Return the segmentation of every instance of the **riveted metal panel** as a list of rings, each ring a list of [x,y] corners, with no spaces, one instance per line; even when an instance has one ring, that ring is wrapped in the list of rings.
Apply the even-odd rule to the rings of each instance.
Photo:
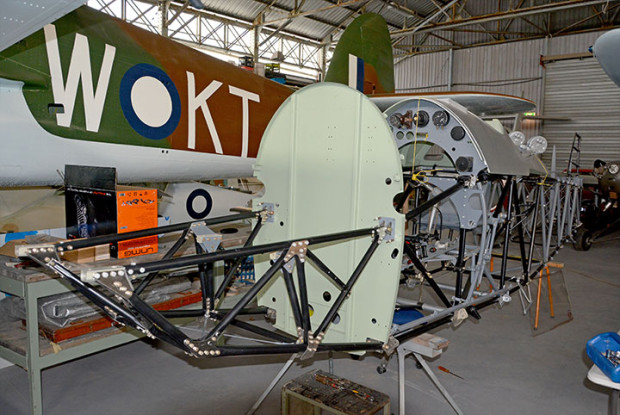
[[[386,121],[375,105],[364,95],[344,85],[323,83],[302,88],[284,102],[272,119],[264,134],[255,167],[255,176],[265,184],[265,195],[253,201],[255,209],[268,202],[274,206],[274,221],[265,223],[254,243],[261,244],[282,240],[295,240],[307,237],[379,226],[379,218],[393,218],[394,241],[381,243],[365,267],[350,295],[343,304],[325,336],[325,342],[364,342],[369,338],[385,342],[388,338],[399,284],[404,238],[404,215],[395,211],[392,200],[403,188],[399,154]],[[368,236],[309,248],[343,281],[347,281],[369,246],[372,238]],[[308,282],[308,299],[313,311],[311,322],[314,329],[318,328],[340,291],[310,262],[305,271]],[[281,275],[266,286],[258,297],[258,304],[275,309],[277,314],[276,327],[294,335],[297,331],[284,281]],[[261,275],[269,268],[269,256],[255,256],[256,275]]]
[[[82,5],[87,0],[62,0],[60,1],[48,0],[30,1],[3,1],[0,5],[0,47],[0,51],[25,38],[36,31],[40,29],[45,25],[59,18]]]

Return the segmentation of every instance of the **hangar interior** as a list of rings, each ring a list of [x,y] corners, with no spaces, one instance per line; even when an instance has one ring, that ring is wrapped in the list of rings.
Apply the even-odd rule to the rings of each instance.
[[[464,414],[618,414],[620,382],[618,243],[620,172],[620,0],[162,0],[35,0],[0,4],[0,154],[0,361],[0,414],[304,414],[308,413]],[[144,205],[139,217],[121,215],[136,205]],[[310,372],[316,389],[300,391]]]

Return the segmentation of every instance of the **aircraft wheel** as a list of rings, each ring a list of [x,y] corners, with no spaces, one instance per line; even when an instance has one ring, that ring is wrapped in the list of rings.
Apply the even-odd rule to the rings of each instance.
[[[575,236],[574,248],[579,251],[585,251],[589,250],[592,245],[592,234],[584,227],[580,227]]]

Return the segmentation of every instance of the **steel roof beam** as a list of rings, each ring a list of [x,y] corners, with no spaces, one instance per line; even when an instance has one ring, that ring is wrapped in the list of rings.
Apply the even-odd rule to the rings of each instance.
[[[248,29],[253,29],[254,25],[251,23],[233,16],[225,17],[217,12],[206,9],[198,10],[189,8],[184,13],[193,14],[197,14],[209,19],[214,20],[229,25],[234,25]],[[285,39],[313,46],[319,46],[321,41],[292,33],[284,33],[280,32],[278,36]],[[176,11],[183,6],[174,3],[170,5],[170,9]],[[140,2],[149,3],[157,3],[157,0],[139,0]],[[262,27],[265,30],[271,32],[276,29]],[[253,0],[257,2],[261,0]]]
[[[400,37],[392,42],[393,47],[397,45],[405,39],[409,35],[416,33],[421,33],[417,30],[430,22],[443,13],[444,10],[449,7],[458,2],[460,0],[451,0],[450,2],[437,9],[439,10],[429,15],[420,23],[416,27],[409,30],[404,35],[402,30],[398,30],[391,32],[391,36],[394,36],[394,33],[399,33]],[[422,43],[429,37],[427,36]]]
[[[169,24],[175,21],[180,15],[183,12],[188,8],[189,4],[189,0],[186,0],[183,4],[176,12],[167,22]]]
[[[515,18],[510,18],[509,20],[503,29],[503,31],[508,31],[509,28],[515,20]],[[519,2],[515,8],[516,10],[520,9],[525,1],[526,0],[519,0]]]
[[[295,12],[294,9],[289,11],[289,16],[282,18],[263,22],[264,25],[268,25],[277,23],[291,19],[302,17],[310,16],[321,12],[331,10],[335,8],[339,8],[363,2],[364,0],[347,0],[349,1],[344,1],[328,6],[302,12]],[[333,23],[325,23],[333,26]]]
[[[363,8],[367,6],[375,0],[366,0],[366,2],[362,4],[360,8],[356,9],[352,9],[345,7],[350,13],[344,18],[340,22],[336,23],[336,27],[327,34],[323,38],[321,43],[326,44],[330,42],[332,37],[337,31],[346,29],[344,25],[347,21],[353,17],[362,13]]]
[[[447,51],[454,48],[454,46],[442,45],[430,45],[425,47],[435,46],[438,48],[433,50],[420,52],[421,51],[400,53],[394,55],[395,65],[415,55],[437,52]],[[499,41],[483,42],[467,45],[466,48],[483,46],[487,46],[510,43],[520,41],[535,40],[546,36],[542,34],[533,34],[535,35],[526,36],[518,38],[501,40]],[[592,28],[588,29],[585,29],[572,32],[570,34],[586,33],[598,31],[601,29],[599,28]],[[414,45],[417,48],[423,47],[423,45]],[[616,25],[611,28],[620,27],[620,25]]]
[[[391,32],[391,36],[395,37],[413,33],[423,33],[431,31],[453,29],[459,27],[470,25],[497,21],[512,18],[560,11],[580,7],[585,7],[598,4],[607,3],[609,0],[569,0],[555,3],[524,8],[516,10],[512,10],[484,15],[477,16],[470,18],[449,22],[427,25],[424,27],[418,26]]]
[[[424,20],[427,16],[425,16],[409,8],[394,1],[387,0],[383,0],[381,1],[389,7],[396,9],[420,20]]]
[[[609,24],[613,24],[613,23],[615,20],[617,16],[620,11],[620,7],[619,9],[616,9],[616,10],[609,20]]]
[[[206,6],[202,10],[190,9],[186,12],[194,13],[196,12],[203,13],[210,18],[217,19],[230,19],[237,24],[249,25],[253,28],[257,26],[263,26],[270,23],[268,22],[263,22],[259,19],[260,15],[264,13],[266,9],[271,8],[276,9],[290,13],[292,9],[282,6],[276,5],[274,0],[252,0],[252,1],[266,5],[251,22],[247,20],[248,19],[233,15],[227,15]],[[292,31],[288,31],[289,34],[293,36],[297,36],[312,42],[320,43],[321,39],[316,39],[308,36],[299,34]],[[312,17],[307,17],[307,18],[316,22],[330,26],[334,26],[334,24],[323,19]],[[177,0],[171,4],[171,8],[177,9],[178,4],[183,4],[183,1]],[[158,0],[141,0],[139,1],[150,3],[158,3]]]
[[[601,16],[604,12],[601,10],[601,11],[596,10],[598,11],[594,14],[588,17],[584,18],[569,25],[555,32],[552,36],[555,36],[563,32],[587,21],[597,17],[601,18]],[[615,5],[610,8],[609,10],[617,9],[620,7],[620,3],[619,5]],[[603,27],[604,23],[605,22],[601,19],[602,25]]]
[[[438,8],[438,10],[426,18],[419,24],[414,27],[415,28],[406,29],[406,34],[412,34],[417,32],[421,34],[420,29],[432,21],[438,16],[442,14],[445,10],[447,8],[458,2],[460,0],[451,0],[450,2]],[[399,30],[401,31],[396,31],[391,34],[398,33],[400,34],[405,33],[405,30]]]

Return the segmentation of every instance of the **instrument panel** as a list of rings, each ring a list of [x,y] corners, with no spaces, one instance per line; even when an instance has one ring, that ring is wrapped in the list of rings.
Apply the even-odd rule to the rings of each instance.
[[[484,164],[471,143],[468,131],[461,123],[457,116],[452,115],[448,109],[443,107],[437,102],[426,99],[410,99],[402,102],[386,110],[386,116],[391,127],[395,141],[403,158],[403,167],[407,169],[413,166],[447,170],[461,174],[475,173],[485,168]],[[412,145],[415,141],[415,162]]]

